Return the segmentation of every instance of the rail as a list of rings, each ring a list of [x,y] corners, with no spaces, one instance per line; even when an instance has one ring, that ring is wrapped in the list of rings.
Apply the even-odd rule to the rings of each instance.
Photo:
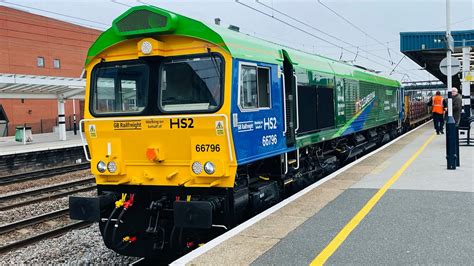
[[[24,227],[41,223],[45,221],[51,220],[57,218],[67,215],[69,212],[69,208],[65,208],[58,210],[54,211],[44,214],[25,219],[11,223],[1,226],[0,227],[0,234],[4,234]]]
[[[7,185],[15,183],[20,182],[31,180],[44,178],[62,174],[68,173],[75,170],[81,170],[88,169],[91,165],[88,163],[81,163],[79,164],[69,165],[58,167],[46,169],[42,169],[37,171],[24,173],[12,174],[13,175],[0,176],[0,185]]]
[[[11,250],[20,248],[40,241],[46,239],[59,236],[64,234],[72,230],[84,228],[92,224],[92,222],[82,221],[78,221],[80,222],[75,222],[56,229],[51,230],[31,237],[10,243],[0,247],[0,254],[3,254]]]
[[[90,191],[96,188],[96,185],[88,185],[93,183],[93,177],[88,179],[76,180],[76,181],[40,188],[33,190],[25,191],[17,193],[0,196],[0,211],[4,211],[44,201],[55,199],[74,194],[81,192]],[[44,194],[49,193],[46,195],[18,201],[11,203],[8,201],[14,200],[21,199],[27,196]],[[62,191],[58,193],[51,193],[59,190],[63,190],[68,189],[67,191]],[[69,189],[77,186],[83,186],[75,189]],[[83,187],[84,185],[88,186]]]

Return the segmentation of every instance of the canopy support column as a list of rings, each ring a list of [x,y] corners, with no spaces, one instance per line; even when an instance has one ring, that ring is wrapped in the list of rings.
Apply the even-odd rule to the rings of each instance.
[[[58,97],[58,126],[59,136],[59,140],[64,141],[66,140],[66,131],[65,112],[64,101],[65,101],[62,97]]]
[[[76,100],[74,99],[72,99],[73,109],[73,125],[74,135],[77,135],[77,130],[76,115],[76,111],[75,104]]]

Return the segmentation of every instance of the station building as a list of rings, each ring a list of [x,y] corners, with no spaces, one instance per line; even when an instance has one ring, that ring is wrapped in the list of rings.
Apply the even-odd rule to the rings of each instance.
[[[0,5],[0,136],[15,135],[15,126],[21,126],[25,125],[31,127],[33,134],[52,132],[58,124],[58,113],[60,103],[64,105],[66,129],[70,130],[73,126],[73,115],[74,111],[78,122],[83,116],[85,80],[81,78],[85,59],[88,49],[101,32],[97,30],[38,15]]]

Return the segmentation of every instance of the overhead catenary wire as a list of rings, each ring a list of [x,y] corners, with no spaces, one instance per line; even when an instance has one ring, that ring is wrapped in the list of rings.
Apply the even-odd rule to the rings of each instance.
[[[390,75],[391,75],[402,61],[406,56],[403,56],[400,60],[395,66],[393,69],[390,73]]]
[[[467,17],[469,18],[465,18],[461,20],[450,23],[451,26],[454,25],[470,20],[474,20],[474,17]],[[446,25],[441,26],[434,29],[445,29],[446,27]]]
[[[332,45],[333,46],[338,48],[342,50],[340,51],[345,51],[354,55],[357,55],[357,53],[347,49],[342,46],[322,38],[303,29],[285,21],[260,10],[254,7],[241,2],[239,0],[235,0],[235,2],[244,6],[254,11],[271,18],[280,22],[284,24],[300,31],[315,38]],[[391,71],[392,75],[394,73],[403,74],[408,76],[406,73],[395,71],[389,66],[380,63],[366,56],[358,55],[359,56],[386,69],[390,69],[389,70],[385,72]],[[383,60],[387,61],[384,57]],[[382,71],[380,72],[384,72],[386,71]]]
[[[118,0],[109,0],[113,3],[118,4],[123,6],[132,7],[134,6],[132,5],[131,5],[119,2]],[[139,0],[138,2],[140,2]]]
[[[368,37],[375,41],[379,44],[387,48],[388,53],[390,58],[390,62],[392,65],[394,64],[392,59],[391,58],[390,49],[388,45],[385,45],[385,44],[369,34],[358,26],[353,23],[337,12],[332,9],[326,5],[320,0],[317,0],[319,4],[320,4],[327,9],[337,16],[342,19],[349,24],[361,32],[367,37]]]
[[[374,63],[387,69],[392,69],[389,67],[371,59],[371,58],[364,56],[356,52],[349,50],[342,46],[326,40],[316,35],[306,31],[292,24],[288,23],[273,16],[273,19],[277,20],[309,35],[324,42],[329,44],[334,47],[338,48],[351,54],[355,55],[354,59],[357,59],[359,57],[364,58]],[[4,0],[0,0],[5,3],[15,6],[19,6],[23,8],[35,10],[39,11],[53,14],[74,19],[103,25],[110,26],[109,24],[104,23],[97,21],[82,18],[60,13],[42,9],[28,6],[9,2]],[[111,2],[129,7],[133,6],[128,4],[118,2],[118,0],[111,0]],[[85,25],[88,27],[101,28],[97,26]],[[146,3],[146,2],[141,0],[137,2]],[[269,15],[264,12],[259,12],[266,15],[267,16]],[[245,4],[241,3],[237,0],[237,2],[246,6]],[[400,73],[402,72],[394,71],[394,73]],[[80,24],[81,23],[72,22],[76,24]],[[359,46],[350,45],[354,47],[358,47]],[[298,44],[300,45],[305,46],[304,44]]]
[[[267,5],[263,3],[258,0],[255,0],[257,3],[276,12],[301,24],[323,34],[332,38],[336,40],[352,47],[357,48],[356,57],[359,52],[359,50],[366,53],[385,61],[387,61],[391,64],[393,64],[393,62],[392,61],[382,57],[370,52],[370,51],[363,49],[362,49],[358,46],[350,43],[338,37],[328,33],[301,20],[289,15],[286,13]]]
[[[262,5],[272,10],[299,23],[319,32],[334,39],[356,48],[357,48],[357,52],[355,54],[355,58],[351,61],[353,62],[356,60],[359,53],[359,50],[385,61],[389,61],[390,65],[394,65],[394,64],[393,60],[384,58],[369,51],[364,49],[360,49],[360,47],[352,44],[342,39],[325,32],[307,23],[287,14],[263,3],[258,0],[254,0],[259,4]],[[389,75],[391,75],[396,72],[392,70]],[[343,54],[341,50],[341,55],[339,60],[341,60]],[[389,56],[391,57],[390,53],[389,51]],[[415,75],[419,77],[421,77],[416,74]],[[390,50],[389,46],[387,49]],[[365,57],[363,57],[367,59],[369,58]],[[271,16],[274,18],[274,15]]]
[[[47,10],[29,6],[24,5],[15,3],[9,2],[5,0],[1,0],[1,2],[11,5],[24,8],[38,11],[56,15],[73,19],[77,20],[84,21],[100,25],[103,25],[108,27],[111,25],[101,22],[87,19],[73,16],[64,14],[57,12]],[[86,24],[81,24],[88,27],[98,27],[104,29],[106,29],[104,27],[88,25]],[[73,23],[75,22],[70,22]]]
[[[347,52],[355,55],[356,53],[332,42],[318,36],[312,33],[285,21],[260,10],[256,8],[241,2],[239,0],[235,0],[235,2],[244,6],[261,14],[271,18],[280,22],[286,25],[304,33],[317,39],[332,45],[341,49]],[[388,69],[392,69],[387,66],[364,56],[360,56],[378,65]]]
[[[377,42],[378,44],[388,48],[390,48],[387,46],[382,42],[368,33],[345,17],[322,2],[322,0],[317,0],[319,4],[320,4],[338,17],[340,18],[358,30],[363,33],[368,37]],[[473,20],[474,18],[474,17],[470,17],[451,23],[451,25],[455,25],[469,20]],[[436,27],[435,29],[445,28],[447,26]],[[388,42],[391,42],[400,41],[398,40],[400,39],[397,39],[393,40]]]
[[[390,57],[391,57],[390,52],[390,48],[387,42],[387,46],[380,41],[374,37],[369,34],[368,33],[345,17],[322,2],[322,0],[317,0],[319,4],[320,4],[324,7],[343,20],[358,30],[363,33],[368,37],[374,40],[379,44],[385,47],[386,47]],[[450,23],[451,25],[455,25],[469,20],[473,20],[474,18],[474,17],[470,17],[462,19],[461,20]],[[401,67],[399,68],[405,71],[410,71],[406,69]],[[444,28],[446,26],[442,26],[442,27],[435,28],[437,29]],[[405,58],[405,54],[400,61],[400,62]],[[416,73],[415,76],[419,77]],[[397,51],[401,54],[403,54],[401,52]],[[395,41],[399,40],[397,39],[398,40],[393,40]],[[397,67],[399,64],[398,62]]]
[[[33,18],[34,17],[27,17],[15,14],[0,11],[0,15],[5,17],[4,18],[4,19],[23,24],[30,26],[37,26],[36,22],[38,21]],[[99,29],[87,28],[87,30],[81,29],[72,29],[68,26],[64,27],[63,26],[54,24],[56,25],[48,25],[48,29],[49,28],[57,30],[67,31],[72,33],[85,34],[91,34],[88,32],[86,31],[95,30],[100,31]],[[9,31],[14,31],[13,29],[9,29]],[[14,19],[11,18],[16,18]]]
[[[355,24],[345,17],[322,2],[322,0],[317,0],[318,3],[340,18],[353,27],[364,34],[367,37],[375,41],[379,44],[383,46],[388,49],[387,50],[390,58],[390,60],[389,60],[393,66],[393,60],[391,60],[391,57],[390,50],[394,50],[388,46],[388,42],[385,44],[376,38],[371,35],[360,27]],[[403,70],[407,72],[407,70],[401,67],[399,68]],[[401,62],[405,56],[404,54],[402,58],[400,61]],[[393,69],[390,75],[395,71]],[[421,77],[417,75],[419,74],[414,74],[418,77]],[[401,52],[397,51],[395,52],[397,52],[401,54]],[[397,66],[399,65],[398,63]]]

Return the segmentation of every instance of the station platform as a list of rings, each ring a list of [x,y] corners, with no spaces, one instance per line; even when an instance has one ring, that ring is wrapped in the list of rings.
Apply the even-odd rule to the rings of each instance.
[[[348,165],[289,198],[175,261],[171,265],[222,265],[226,264],[245,265],[296,265],[387,264],[452,264],[471,265],[474,255],[474,146],[460,146],[461,166],[454,170],[447,170],[445,155],[445,135],[436,135],[430,122],[386,145],[380,149]]]
[[[14,136],[4,137],[0,137],[0,156],[10,155],[24,153],[36,152],[50,150],[78,147],[82,146],[81,138],[78,131],[78,135],[74,135],[73,131],[66,131],[66,141],[60,141],[59,138],[58,133],[53,133],[33,134],[33,141],[28,143],[25,145],[21,142],[16,142]]]

